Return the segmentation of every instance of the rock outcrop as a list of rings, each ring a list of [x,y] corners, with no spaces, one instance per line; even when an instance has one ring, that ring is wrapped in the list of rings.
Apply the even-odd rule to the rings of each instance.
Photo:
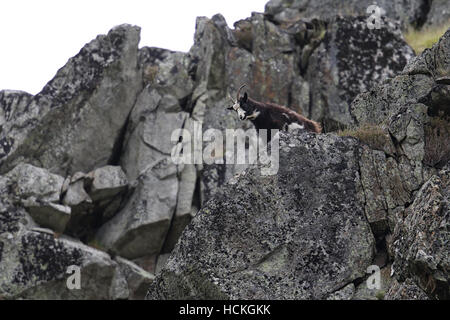
[[[337,138],[330,134],[318,136],[307,135],[281,137],[280,170],[274,179],[258,175],[258,168],[252,167],[240,174],[235,183],[228,183],[204,206],[184,232],[167,263],[150,287],[148,294],[149,299],[196,298],[240,299],[253,298],[268,299],[285,298],[372,299],[422,299],[427,298],[448,299],[449,252],[448,241],[448,173],[428,164],[425,157],[431,152],[428,128],[440,112],[446,112],[446,80],[449,74],[448,56],[449,30],[434,47],[411,61],[399,75],[359,95],[352,103],[350,113],[355,125],[362,130],[368,126],[377,130],[365,135],[375,135],[375,143]],[[371,243],[357,252],[372,252],[365,256],[365,268],[374,263],[381,268],[382,288],[377,291],[367,288],[364,280],[368,278],[362,265],[349,266],[333,260],[334,265],[343,270],[350,268],[355,276],[338,283],[333,280],[326,282],[326,275],[320,275],[321,284],[317,290],[315,275],[328,268],[329,258],[340,250],[331,246],[323,249],[327,256],[315,260],[319,265],[312,276],[309,272],[316,264],[303,256],[312,249],[306,240],[318,233],[325,239],[347,232],[347,227],[335,225],[336,220],[320,219],[325,212],[334,212],[333,217],[344,217],[350,207],[353,215],[361,210],[370,228],[351,234],[361,236],[358,241],[363,244]],[[334,197],[354,206],[342,208],[333,202]],[[304,225],[313,227],[298,235],[289,237]],[[270,230],[274,230],[280,243],[271,244]],[[342,181],[339,172],[352,181],[352,187]],[[291,229],[275,232],[286,225],[284,218],[288,218]],[[322,222],[319,227],[309,220],[310,216]],[[444,130],[448,125],[444,117],[441,121]],[[291,209],[300,214],[293,216],[288,215]],[[340,243],[336,238],[326,243]],[[318,185],[331,190],[315,189]],[[328,156],[335,160],[328,164]],[[319,169],[324,163],[327,170]],[[258,239],[258,235],[264,235],[264,239]],[[266,243],[270,249],[264,250]]]
[[[86,172],[109,163],[114,157],[116,143],[121,139],[121,132],[138,93],[140,91],[141,77],[137,67],[137,57],[140,28],[123,24],[113,29],[106,35],[99,36],[81,49],[79,53],[68,62],[43,89],[40,93],[32,98],[24,94],[7,92],[2,94],[1,107],[4,121],[0,135],[1,147],[0,172],[5,173],[21,162],[24,162],[47,169],[54,173],[64,175],[82,171]]]
[[[387,12],[380,29],[368,26],[368,1],[351,1],[353,13],[340,1],[271,1],[266,5],[266,11],[236,22],[231,30],[222,15],[197,18],[193,47],[186,53],[151,47],[138,48],[140,27],[121,24],[85,45],[36,96],[13,90],[0,91],[0,299],[142,299],[150,285],[149,298],[374,299],[448,299],[448,173],[450,157],[448,120],[450,100],[449,30],[433,48],[416,57],[403,39],[401,29],[410,26],[419,28],[440,12],[445,21],[445,3],[421,0],[377,2]],[[278,173],[272,176],[262,175],[263,165],[229,163],[225,150],[207,154],[213,128],[226,138],[225,129],[250,129],[253,124],[239,121],[227,108],[243,82],[251,98],[283,105],[321,123],[325,134],[281,134]],[[366,286],[368,267],[376,264],[381,270],[382,289],[374,290]],[[184,163],[173,162],[173,155],[181,151],[192,160]],[[81,289],[70,289],[68,284],[79,272]],[[333,131],[346,128],[354,137],[338,137]]]
[[[423,25],[427,20],[427,16],[430,9],[430,3],[438,2],[442,6],[445,1],[435,0],[431,1],[425,0],[379,0],[375,2],[370,0],[352,0],[343,2],[338,0],[323,0],[319,1],[307,0],[270,0],[265,7],[265,13],[270,16],[276,21],[280,22],[304,18],[310,18],[314,17],[328,20],[333,18],[338,15],[348,15],[353,16],[357,15],[364,16],[377,13],[377,17],[386,17],[397,20],[401,22],[402,27],[407,28],[410,26],[419,27]],[[370,6],[377,5],[382,10],[376,11]]]
[[[358,144],[356,140],[310,134],[296,136],[282,136],[280,143],[280,170],[276,176],[262,176],[257,168],[246,169],[237,179],[236,183],[224,185],[216,196],[203,207],[186,229],[163,270],[149,290],[149,297],[160,299],[322,299],[366,274],[366,267],[373,259],[375,242],[365,217],[360,197],[361,185],[358,166]]]

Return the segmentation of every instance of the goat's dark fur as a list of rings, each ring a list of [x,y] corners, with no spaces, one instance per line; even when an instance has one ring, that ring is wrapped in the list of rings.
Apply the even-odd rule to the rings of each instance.
[[[245,112],[240,114],[241,120],[249,119],[254,125],[256,129],[272,129],[287,130],[290,124],[295,123],[304,127],[304,130],[317,133],[321,133],[321,128],[320,124],[305,117],[283,106],[271,103],[267,103],[259,102],[248,97],[246,92],[244,96],[239,98],[239,107]]]

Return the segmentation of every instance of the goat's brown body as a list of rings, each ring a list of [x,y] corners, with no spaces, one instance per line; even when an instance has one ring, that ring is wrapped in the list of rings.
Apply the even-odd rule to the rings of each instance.
[[[248,98],[248,103],[253,105],[260,113],[258,117],[252,121],[257,129],[275,129],[284,130],[288,125],[292,123],[296,123],[304,127],[305,130],[312,132],[319,133],[321,132],[321,128],[320,124],[303,116],[288,108],[283,106],[272,103],[267,103],[259,102],[255,100]]]

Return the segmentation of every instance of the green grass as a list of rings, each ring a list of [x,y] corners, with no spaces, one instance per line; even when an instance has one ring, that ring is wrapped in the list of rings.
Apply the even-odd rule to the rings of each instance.
[[[404,33],[404,37],[406,41],[414,50],[417,55],[418,55],[422,52],[427,48],[431,48],[450,27],[450,21],[441,26],[425,27],[420,30],[416,30],[411,28]]]

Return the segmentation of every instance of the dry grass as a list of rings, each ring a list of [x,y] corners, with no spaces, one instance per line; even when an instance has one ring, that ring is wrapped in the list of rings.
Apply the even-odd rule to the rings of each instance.
[[[364,124],[359,127],[351,129],[347,129],[338,131],[336,135],[343,136],[350,136],[354,137],[370,146],[372,149],[383,150],[385,146],[389,143],[390,138],[388,133],[379,126],[371,124]]]
[[[425,147],[424,164],[432,167],[442,165],[450,161],[450,116],[444,116],[442,112],[439,116],[431,118],[431,122],[424,127],[425,139]]]
[[[445,24],[441,26],[426,27],[421,30],[410,29],[404,33],[404,37],[406,41],[414,50],[417,55],[418,55],[422,52],[427,48],[431,48],[450,27],[450,21]]]

